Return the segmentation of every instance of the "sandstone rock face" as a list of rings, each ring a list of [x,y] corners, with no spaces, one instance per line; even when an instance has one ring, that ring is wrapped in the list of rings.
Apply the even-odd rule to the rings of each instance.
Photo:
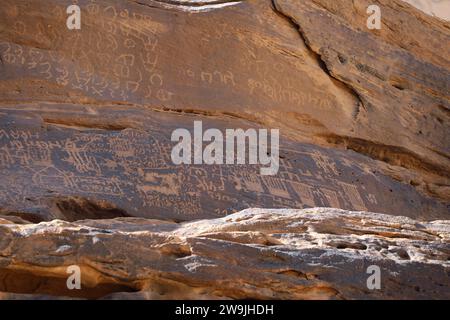
[[[0,288],[5,298],[77,295],[64,289],[66,266],[78,262],[86,275],[81,298],[117,297],[170,298],[448,298],[448,222],[450,215],[450,23],[423,13],[402,0],[217,0],[80,0],[81,30],[69,30],[66,26],[68,2],[57,0],[3,0],[0,6],[0,228]],[[280,165],[276,176],[261,175],[261,165],[175,165],[171,158],[171,134],[181,127],[193,131],[194,121],[201,121],[204,129],[280,129]],[[366,289],[368,265],[379,265],[387,279],[382,291]],[[367,6],[377,4],[382,11],[382,29],[367,29]],[[300,211],[242,210],[252,208],[338,208]],[[412,2],[426,12],[435,9]]]
[[[450,20],[450,6],[448,0],[403,0],[406,2],[433,16],[446,20]]]
[[[0,137],[1,153],[0,207],[4,214],[12,214],[35,222],[57,218],[72,221],[82,218],[124,216],[188,220],[221,216],[251,207],[297,208],[322,206],[396,214],[425,219],[448,218],[449,206],[449,78],[449,24],[432,18],[400,1],[375,1],[382,7],[384,28],[379,32],[366,29],[368,1],[360,1],[353,7],[349,1],[298,1],[278,0],[211,3],[113,0],[79,1],[83,13],[81,30],[68,30],[65,26],[67,15],[60,1],[11,1],[3,1],[1,11]],[[192,129],[194,120],[202,120],[205,128],[279,128],[282,136],[280,169],[276,177],[261,176],[256,166],[174,166],[170,158],[172,131],[177,128]]]
[[[221,218],[182,223],[134,218],[122,218],[114,220],[88,220],[70,223],[57,220],[34,225],[0,224],[0,290],[3,298],[27,298],[30,293],[41,298],[53,295],[113,299],[117,298],[176,299],[241,299],[245,298],[266,299],[373,299],[450,298],[450,246],[450,224],[446,221],[421,222],[404,217],[322,208],[323,209],[281,210],[251,209]],[[71,291],[66,289],[66,268],[70,265],[80,265],[83,289]],[[381,290],[368,290],[366,281],[368,276],[365,270],[373,264],[381,269]]]

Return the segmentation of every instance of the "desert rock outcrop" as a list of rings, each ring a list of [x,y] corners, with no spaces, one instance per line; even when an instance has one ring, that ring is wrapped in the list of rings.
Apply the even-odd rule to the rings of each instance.
[[[66,265],[79,264],[84,274],[82,298],[275,298],[280,299],[449,298],[450,136],[450,22],[425,14],[402,0],[203,0],[80,0],[81,30],[69,30],[66,26],[68,0],[2,0],[0,7],[0,290],[3,298],[76,296],[77,292],[65,290]],[[204,129],[280,129],[280,161],[277,175],[261,175],[261,165],[175,165],[171,158],[173,130],[182,128],[193,132],[194,121],[201,121]],[[366,267],[377,264],[383,273],[383,290],[366,289]],[[367,7],[373,3],[382,9],[382,29],[367,29]]]
[[[0,13],[0,111],[0,171],[0,207],[3,213],[19,216],[34,222],[61,219],[72,221],[98,213],[98,218],[125,216],[187,220],[223,216],[249,207],[296,208],[321,206],[405,215],[423,219],[447,219],[449,215],[449,81],[450,77],[449,26],[447,22],[429,17],[402,1],[374,1],[382,7],[384,25],[381,31],[367,30],[365,9],[370,1],[349,2],[332,0],[294,1],[289,0],[194,2],[101,0],[80,2],[83,23],[81,30],[67,30],[65,7],[60,1],[8,1],[3,1]],[[280,168],[276,177],[261,176],[256,166],[174,166],[170,158],[170,134],[177,128],[192,129],[194,120],[202,120],[205,128],[278,128],[281,134]]]
[[[88,220],[71,223],[56,220],[37,224],[9,224],[5,221],[0,226],[0,290],[5,298],[23,298],[30,294],[40,297],[48,296],[93,298],[206,299],[369,299],[384,298],[391,299],[450,298],[450,224],[446,221],[421,222],[407,218],[363,212],[352,212],[335,209],[321,208],[298,210],[278,210],[250,209],[222,218],[180,223],[134,218],[120,218],[113,220]],[[66,268],[71,265],[79,265],[81,269],[82,289],[70,291],[66,287]],[[366,283],[368,276],[366,270],[373,264],[381,269],[381,290],[369,290]]]

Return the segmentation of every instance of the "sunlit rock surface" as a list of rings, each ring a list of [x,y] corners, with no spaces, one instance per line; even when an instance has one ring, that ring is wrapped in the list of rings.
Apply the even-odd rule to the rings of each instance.
[[[100,298],[119,291],[121,297],[167,298],[185,297],[274,298],[448,298],[448,222],[450,215],[450,23],[427,14],[400,0],[244,0],[240,1],[140,0],[78,0],[82,14],[81,30],[67,30],[66,2],[54,0],[3,0],[0,6],[0,182],[1,264],[0,275],[3,297],[37,297],[74,295],[64,290],[66,266],[78,259],[87,277],[80,298]],[[192,131],[194,121],[202,121],[204,129],[280,129],[280,168],[275,176],[262,176],[258,165],[173,165],[171,133],[180,127]],[[203,236],[217,225],[229,225],[226,219],[263,213],[256,210],[229,216],[246,208],[332,208],[348,210],[266,211],[267,224],[249,219],[253,232],[246,231],[247,221],[235,225],[237,232],[220,231],[220,236]],[[340,236],[330,230],[310,232],[303,217],[315,214],[321,219],[336,214],[334,229],[345,223],[356,224]],[[382,291],[365,288],[366,268],[371,264],[381,265],[386,282]],[[400,238],[387,233],[367,233],[365,222],[354,221],[346,215],[386,221]],[[367,6],[379,4],[382,14],[382,30],[367,29]],[[437,1],[414,4],[428,13],[443,11]],[[86,224],[108,230],[94,241]],[[275,232],[279,214],[286,214],[288,223]],[[349,211],[379,212],[387,215],[354,214]],[[286,231],[298,222],[293,235]],[[435,227],[445,233],[435,235]]]
[[[0,141],[0,211],[36,222],[55,219],[74,220],[97,217],[132,216],[186,220],[221,216],[251,207],[296,208],[319,206],[397,214],[426,219],[449,218],[449,100],[449,24],[429,17],[401,1],[381,1],[384,26],[380,32],[366,29],[368,1],[359,1],[353,7],[349,1],[324,0],[316,1],[258,1],[184,2],[98,0],[81,2],[82,29],[67,30],[65,7],[58,1],[4,1],[1,6]],[[281,133],[280,169],[276,176],[261,176],[257,166],[174,166],[170,158],[172,148],[171,133],[178,127],[192,130],[194,120],[202,120],[205,128],[278,128]]]
[[[182,223],[132,218],[119,218],[111,220],[87,220],[70,223],[58,220],[36,224],[0,224],[0,290],[2,298],[48,297],[52,296],[88,298],[198,299],[246,299],[393,299],[450,298],[449,256],[450,226],[448,221],[421,222],[409,218],[363,212],[353,212],[334,209],[321,208],[298,210],[278,210],[250,209],[222,218]],[[81,269],[82,289],[69,291],[66,286],[66,267],[77,264]],[[366,269],[372,264],[381,268],[381,290],[368,290]]]
[[[414,6],[428,14],[445,20],[450,20],[450,0],[403,0],[406,2]]]

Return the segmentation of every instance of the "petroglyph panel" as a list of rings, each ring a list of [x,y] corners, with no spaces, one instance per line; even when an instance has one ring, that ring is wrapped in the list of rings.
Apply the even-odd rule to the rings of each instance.
[[[447,209],[417,194],[413,188],[367,171],[373,161],[356,154],[350,155],[340,151],[334,151],[286,140],[282,140],[280,170],[276,176],[261,176],[257,165],[173,165],[170,156],[174,143],[170,141],[170,134],[177,126],[192,130],[194,121],[200,118],[187,115],[182,116],[150,111],[143,112],[128,106],[122,110],[113,106],[104,108],[91,118],[104,122],[113,121],[123,112],[135,112],[135,117],[147,120],[141,129],[130,128],[115,130],[73,128],[51,122],[29,128],[15,128],[28,113],[5,109],[7,116],[0,116],[2,127],[0,142],[1,157],[0,174],[9,178],[0,180],[0,207],[18,210],[36,215],[38,219],[48,220],[56,217],[53,198],[64,197],[96,198],[110,203],[131,215],[145,217],[161,217],[179,220],[188,220],[225,215],[248,207],[301,208],[319,206],[398,213],[419,216],[427,209],[429,214],[444,216]],[[240,120],[226,121],[201,117],[205,125],[224,129],[232,124],[244,128],[250,124]],[[40,107],[40,115],[47,119],[52,112],[45,110],[49,107],[44,105]],[[64,112],[58,116],[63,124]],[[14,189],[9,187],[14,180]]]
[[[342,103],[355,104],[351,95],[337,99],[336,87],[331,86],[325,91],[320,88],[326,83],[331,84],[327,76],[311,77],[312,67],[300,62],[307,57],[306,52],[300,48],[287,57],[287,65],[279,62],[279,52],[292,50],[284,41],[298,41],[298,36],[287,25],[277,29],[270,23],[278,19],[268,4],[257,1],[244,2],[218,10],[211,10],[206,13],[184,13],[177,10],[157,10],[148,5],[118,0],[79,0],[78,4],[83,12],[82,29],[74,32],[60,26],[65,26],[65,7],[55,0],[39,3],[41,15],[51,11],[53,16],[46,18],[46,26],[32,19],[24,6],[26,0],[12,1],[8,0],[2,5],[7,9],[0,12],[0,17],[5,26],[18,25],[4,37],[0,37],[0,55],[4,63],[0,79],[8,79],[11,85],[24,74],[46,82],[41,85],[21,90],[20,97],[12,91],[3,93],[6,99],[23,99],[39,90],[44,100],[53,94],[69,92],[96,100],[130,102],[158,107],[189,110],[198,109],[209,112],[230,113],[242,113],[247,117],[263,120],[268,116],[278,118],[282,127],[291,127],[290,120],[284,118],[285,111],[296,113],[300,106],[307,113],[317,113],[325,110],[333,117],[347,112]],[[35,45],[25,45],[28,36],[22,30],[37,30]],[[252,17],[242,13],[248,9],[268,17],[256,23]],[[245,32],[240,32],[239,23],[250,28]],[[151,6],[166,8],[163,4],[153,1]],[[278,105],[283,105],[284,113],[276,112]],[[302,90],[298,90],[298,83],[302,83]],[[9,15],[10,10],[17,13],[13,16]],[[208,27],[213,22],[214,28]]]
[[[439,86],[445,86],[447,72],[432,78],[425,72],[431,64],[444,59],[433,55],[446,54],[444,49],[416,56],[433,56],[432,60],[415,60],[414,79],[437,79],[435,89],[422,82],[416,86],[433,93],[432,97],[422,92],[403,98],[412,90],[402,90],[402,97],[386,78],[381,83],[368,78],[366,49],[362,54],[345,45],[347,38],[308,46],[286,13],[299,14],[308,35],[321,30],[313,21],[318,21],[333,30],[337,27],[332,14],[321,15],[328,1],[272,1],[246,0],[227,6],[196,6],[167,4],[162,1],[78,0],[82,13],[82,30],[65,29],[67,4],[57,0],[3,0],[0,14],[0,209],[25,212],[45,220],[58,217],[58,197],[78,197],[104,200],[134,216],[169,218],[187,220],[224,215],[249,207],[295,208],[329,206],[352,210],[366,210],[425,218],[448,218],[449,204],[423,195],[430,194],[444,200],[448,191],[447,126],[447,105]],[[193,121],[200,119],[208,127],[221,129],[259,127],[280,129],[282,136],[281,165],[277,176],[260,176],[258,166],[237,165],[233,166],[174,166],[171,161],[171,132],[178,127],[192,128]],[[373,47],[374,56],[392,57],[396,65],[405,59],[389,44]],[[351,73],[342,73],[343,66],[352,64],[349,51],[360,62]],[[386,76],[383,68],[388,64],[377,61],[375,75]],[[396,168],[372,160],[362,154],[393,164]],[[318,19],[304,19],[305,11]],[[406,72],[387,68],[389,74]],[[323,34],[306,40],[326,39]],[[419,106],[430,106],[433,110],[419,110]],[[360,43],[370,44],[371,36]],[[335,57],[339,51],[347,55]],[[323,148],[333,146],[343,150]]]

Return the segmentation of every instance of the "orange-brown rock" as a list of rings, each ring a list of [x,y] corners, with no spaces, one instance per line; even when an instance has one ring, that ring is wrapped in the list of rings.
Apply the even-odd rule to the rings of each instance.
[[[389,299],[450,298],[449,256],[450,226],[448,221],[421,222],[404,217],[321,208],[323,209],[283,210],[250,209],[226,217],[179,224],[165,221],[130,218],[119,218],[111,220],[88,220],[71,223],[58,220],[28,225],[0,224],[0,297],[11,298],[41,297],[45,296],[91,298],[198,299],[364,299]],[[67,268],[71,265],[78,265],[81,270],[82,290],[68,290],[66,286]],[[381,269],[381,290],[370,290],[367,286],[367,267],[375,265]]]
[[[219,216],[250,207],[286,207],[297,208],[322,206],[406,215],[425,219],[448,218],[449,208],[449,115],[449,23],[426,16],[402,1],[374,1],[382,7],[384,25],[380,32],[366,29],[366,0],[352,6],[348,1],[294,1],[280,0],[197,3],[191,1],[80,1],[82,12],[82,30],[67,30],[65,7],[58,1],[3,1],[0,13],[0,69],[0,137],[1,155],[0,206],[4,214],[16,215],[31,221],[59,219],[75,220],[85,217],[141,216],[187,220]],[[177,128],[192,128],[194,120],[202,120],[205,126],[219,128],[279,128],[282,134],[280,171],[273,177],[262,177],[254,166],[174,166],[170,159],[170,133]]]
[[[448,222],[450,215],[450,23],[428,15],[401,0],[202,0],[80,0],[81,31],[66,28],[67,2],[56,0],[3,0],[0,6],[0,234],[0,288],[4,298],[75,295],[61,287],[67,264],[80,263],[86,276],[82,298],[144,297],[195,298],[448,298]],[[171,133],[180,127],[192,131],[194,121],[202,121],[204,129],[280,129],[280,169],[275,176],[261,176],[259,165],[175,165],[171,159]],[[382,265],[387,281],[383,291],[368,291],[363,282],[367,263]],[[367,6],[377,4],[382,12],[382,30],[367,29]],[[282,209],[326,207],[342,209],[312,209],[308,211],[251,211],[230,215],[254,207]],[[387,215],[355,213],[351,211],[379,212]],[[214,276],[226,278],[220,282]]]

